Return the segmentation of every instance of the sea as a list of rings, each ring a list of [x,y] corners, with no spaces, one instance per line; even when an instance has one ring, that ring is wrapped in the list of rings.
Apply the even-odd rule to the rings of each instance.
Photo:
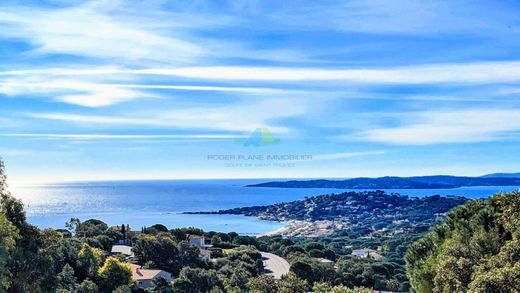
[[[30,186],[11,186],[11,193],[24,203],[28,221],[41,228],[64,228],[66,222],[73,218],[78,218],[82,221],[89,219],[99,219],[110,225],[129,224],[135,231],[159,223],[171,228],[184,227],[198,227],[206,231],[235,232],[245,235],[259,235],[276,230],[286,225],[285,223],[261,220],[256,218],[238,215],[203,215],[183,214],[183,212],[210,211],[240,207],[263,205],[286,202],[323,194],[337,193],[353,190],[317,188],[288,188],[246,187],[246,185],[269,181],[265,179],[227,179],[225,180],[145,180],[65,183]],[[495,193],[518,190],[518,186],[488,186],[484,187],[468,187],[452,189],[391,189],[386,192],[418,197],[438,194],[445,196],[463,196],[469,198],[485,198]]]

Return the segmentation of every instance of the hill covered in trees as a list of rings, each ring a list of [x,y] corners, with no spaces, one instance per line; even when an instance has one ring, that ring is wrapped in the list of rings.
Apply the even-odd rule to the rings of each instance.
[[[520,178],[517,176],[508,176],[500,177],[494,176],[472,177],[437,175],[435,176],[396,177],[364,178],[356,178],[341,180],[306,180],[278,181],[274,181],[250,185],[247,187],[268,187],[291,188],[326,188],[349,189],[442,189],[475,186],[520,186]]]
[[[405,257],[408,276],[412,287],[418,292],[520,292],[520,192],[514,192],[505,194],[498,194],[486,200],[473,200],[449,212],[444,223],[438,226],[425,236],[411,245]]]
[[[311,197],[301,200],[265,206],[258,206],[238,208],[205,213],[230,214],[238,214],[258,217],[262,219],[278,221],[298,220],[303,221],[333,221],[337,224],[342,223],[341,233],[356,232],[367,234],[377,230],[387,230],[394,231],[398,229],[407,229],[422,225],[427,227],[442,218],[442,214],[459,205],[463,204],[468,199],[461,197],[444,197],[436,195],[420,198],[414,198],[393,193],[389,194],[383,191],[365,191],[363,192],[349,192]]]

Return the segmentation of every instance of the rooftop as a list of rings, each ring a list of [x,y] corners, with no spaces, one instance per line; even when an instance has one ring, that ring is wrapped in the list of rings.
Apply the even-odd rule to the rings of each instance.
[[[129,256],[133,256],[134,255],[132,251],[131,252],[132,247],[131,246],[123,245],[113,245],[111,251],[112,254],[121,254]]]
[[[132,272],[132,279],[137,280],[135,281],[144,280],[152,280],[158,275],[161,273],[161,270],[153,269],[145,269],[141,268],[141,266],[133,264],[130,264]]]

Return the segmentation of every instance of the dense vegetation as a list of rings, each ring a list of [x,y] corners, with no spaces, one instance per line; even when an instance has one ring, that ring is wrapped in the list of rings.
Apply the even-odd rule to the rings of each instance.
[[[230,233],[205,232],[195,228],[181,228],[168,230],[165,226],[158,224],[151,227],[145,227],[139,232],[133,231],[126,226],[110,227],[102,221],[93,219],[82,222],[74,218],[66,224],[67,229],[47,229],[41,230],[27,222],[22,203],[10,195],[7,188],[2,161],[0,162],[0,292],[69,292],[80,293],[111,292],[139,292],[133,280],[129,261],[150,268],[162,269],[173,274],[175,278],[170,284],[163,279],[156,279],[150,292],[177,292],[184,293],[207,292],[266,292],[302,293],[311,291],[318,292],[341,292],[366,293],[368,289],[359,288],[342,276],[344,268],[338,271],[332,266],[319,263],[311,256],[317,253],[331,259],[337,258],[333,251],[319,244],[300,245],[280,237],[265,237],[261,239]],[[260,250],[278,252],[291,258],[291,273],[276,282],[272,277],[264,275]],[[214,245],[211,251],[211,261],[200,257],[198,248],[186,241],[188,235],[202,235]],[[110,247],[121,240],[125,241],[132,240],[135,257],[129,260],[122,256],[110,256]],[[313,276],[301,270],[311,265]]]
[[[413,289],[418,292],[520,292],[520,192],[496,195],[486,200],[473,200],[455,209],[448,214],[445,222],[434,229],[421,239],[411,245],[406,255],[407,271]]]
[[[433,196],[425,198],[410,198],[396,194],[387,194],[381,191],[356,193],[351,192],[313,197],[304,200],[263,207],[243,208],[220,212],[253,215],[275,220],[326,221],[344,223],[329,234],[313,237],[248,237],[235,233],[205,232],[196,228],[184,228],[170,229],[160,224],[134,231],[125,226],[111,227],[99,220],[92,219],[83,222],[74,218],[66,224],[67,229],[39,229],[26,221],[22,203],[10,196],[6,185],[3,165],[0,160],[0,292],[139,292],[132,279],[129,262],[141,265],[145,268],[161,269],[172,273],[175,278],[170,284],[163,279],[156,280],[149,292],[282,292],[286,293],[315,292],[369,293],[372,289],[389,291],[446,292],[517,292],[520,288],[520,193],[497,195],[488,200],[470,201],[446,214],[448,210],[467,201],[463,198]],[[287,259],[290,264],[290,273],[278,281],[263,273],[262,251],[274,253]],[[212,242],[211,260],[199,256],[199,249],[187,241],[189,235],[199,235]],[[129,259],[119,256],[110,256],[111,245],[123,240],[132,242],[134,258]],[[359,249],[369,251],[366,257],[353,256],[352,252]],[[431,230],[431,226],[445,219],[444,223]]]
[[[439,220],[439,216],[457,206],[464,203],[467,199],[462,197],[442,197],[437,195],[421,198],[412,198],[393,193],[389,195],[383,191],[367,191],[363,192],[349,192],[312,197],[301,200],[265,206],[245,207],[219,211],[213,213],[226,214],[239,214],[259,217],[263,219],[279,221],[296,220],[314,221],[325,220],[343,224],[340,232],[344,235],[351,234],[366,236],[377,231],[387,231],[393,233],[397,230],[402,231],[407,230],[428,229],[431,224]]]
[[[474,177],[450,176],[443,175],[431,176],[399,177],[361,178],[356,178],[341,180],[311,180],[299,181],[295,180],[282,182],[278,181],[267,182],[248,186],[252,187],[272,187],[295,188],[327,188],[350,189],[425,189],[448,188],[454,188],[466,186],[515,186],[520,185],[520,177],[513,174],[504,174],[504,177],[497,177],[491,174],[490,176]]]
[[[422,198],[412,198],[395,194],[388,194],[383,191],[350,192],[312,197],[302,200],[272,205],[240,208],[215,212],[225,214],[239,214],[279,221],[297,220],[313,223],[329,222],[334,224],[327,228],[328,233],[309,239],[304,232],[289,243],[287,239],[272,237],[264,237],[257,239],[260,243],[259,249],[273,252],[288,259],[296,275],[312,283],[324,281],[334,284],[343,284],[350,287],[361,286],[382,290],[395,291],[408,291],[409,285],[405,270],[403,257],[409,245],[417,240],[435,224],[440,222],[447,211],[466,202],[467,198],[433,196]],[[375,260],[374,257],[358,258],[351,255],[353,250],[368,249],[376,255],[382,255]],[[333,266],[319,262],[320,257],[336,261]]]

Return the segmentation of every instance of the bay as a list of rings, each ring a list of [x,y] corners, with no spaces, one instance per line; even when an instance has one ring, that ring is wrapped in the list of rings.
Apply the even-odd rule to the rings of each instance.
[[[64,223],[74,217],[83,220],[94,218],[102,220],[110,225],[128,224],[135,229],[160,223],[170,228],[194,226],[209,231],[235,232],[252,235],[266,233],[283,227],[283,223],[259,220],[255,218],[236,215],[188,215],[181,212],[196,211],[208,211],[258,205],[265,205],[296,200],[321,194],[338,193],[349,190],[317,188],[302,189],[284,188],[245,187],[245,185],[268,181],[268,179],[228,179],[224,180],[166,180],[86,182],[32,186],[16,186],[11,188],[13,195],[24,202],[29,222],[42,228],[64,228]],[[420,197],[437,194],[442,195],[464,196],[470,198],[484,198],[501,191],[513,191],[519,187],[488,187],[468,187],[452,189],[414,189],[386,190],[404,195]]]

